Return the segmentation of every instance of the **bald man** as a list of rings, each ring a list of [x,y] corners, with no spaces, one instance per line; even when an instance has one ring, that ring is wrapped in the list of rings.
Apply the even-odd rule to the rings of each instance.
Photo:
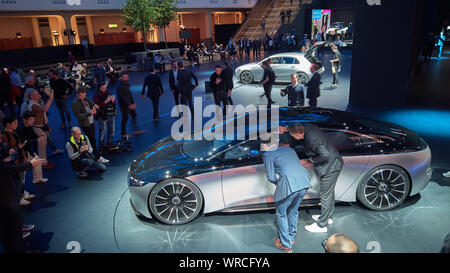
[[[333,234],[333,235],[329,237],[326,241],[325,250],[328,253],[359,253],[359,248],[356,242],[354,241],[349,237],[343,234]]]

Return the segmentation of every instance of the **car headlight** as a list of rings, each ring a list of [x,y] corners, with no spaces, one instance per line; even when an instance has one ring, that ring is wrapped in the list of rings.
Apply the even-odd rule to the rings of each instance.
[[[141,187],[147,184],[146,183],[145,181],[141,181],[136,179],[129,174],[128,175],[128,185],[134,187]]]

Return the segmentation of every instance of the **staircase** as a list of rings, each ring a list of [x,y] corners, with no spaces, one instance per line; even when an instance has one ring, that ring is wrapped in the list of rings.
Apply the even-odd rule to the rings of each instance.
[[[294,20],[300,9],[298,1],[302,0],[293,0],[293,3],[291,7],[290,0],[272,0],[267,6],[265,11],[250,19],[250,18],[244,23],[242,28],[238,31],[235,37],[236,41],[243,37],[248,37],[250,40],[262,38],[265,33],[269,33],[269,35],[275,35],[280,29],[284,32],[290,32],[290,30],[293,26]],[[291,11],[291,20],[289,25],[287,22],[287,15],[285,18],[285,23],[283,26],[281,23],[281,18],[280,13],[282,10],[286,11],[290,9]],[[266,26],[263,31],[260,24],[262,16],[266,16]],[[289,31],[284,31],[286,28]]]

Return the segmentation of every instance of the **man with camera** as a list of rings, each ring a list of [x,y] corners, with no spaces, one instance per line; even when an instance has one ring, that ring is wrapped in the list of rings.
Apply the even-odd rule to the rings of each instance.
[[[92,146],[88,136],[82,134],[80,127],[74,127],[70,130],[72,134],[69,140],[66,144],[66,147],[71,164],[74,171],[82,178],[88,176],[87,169],[92,168],[101,171],[105,171],[106,167],[103,163],[95,159],[91,153],[93,152],[93,146]]]
[[[94,103],[99,106],[96,117],[99,123],[100,129],[100,148],[103,149],[105,145],[110,144],[113,140],[115,133],[115,117],[117,114],[116,104],[116,100],[115,96],[110,94],[107,90],[107,82],[101,82],[98,86],[98,91],[94,94],[93,99]],[[106,143],[105,142],[106,126],[108,129],[108,135]]]
[[[86,89],[83,85],[77,92],[77,96],[72,105],[72,109],[78,120],[80,126],[91,142],[92,147],[95,160],[105,164],[110,161],[102,157],[98,151],[96,143],[94,116],[99,108],[99,106],[93,103],[90,99],[86,97]]]

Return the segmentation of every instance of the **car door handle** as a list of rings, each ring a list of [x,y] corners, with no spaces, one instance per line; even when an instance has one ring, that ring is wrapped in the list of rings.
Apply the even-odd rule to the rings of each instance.
[[[296,66],[291,66],[292,69],[296,68],[294,67]]]

